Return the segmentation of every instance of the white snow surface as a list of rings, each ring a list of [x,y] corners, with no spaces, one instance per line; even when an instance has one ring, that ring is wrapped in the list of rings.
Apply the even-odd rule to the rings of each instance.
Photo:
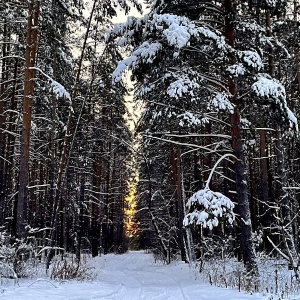
[[[211,300],[223,299],[228,300],[262,300],[267,298],[257,294],[253,295],[248,294],[231,289],[219,288],[195,279],[195,274],[189,267],[189,265],[182,262],[174,262],[170,265],[154,264],[153,254],[146,254],[140,251],[135,251],[120,255],[108,255],[95,258],[89,263],[95,266],[95,271],[98,275],[96,279],[90,282],[80,282],[74,281],[62,283],[40,279],[41,280],[20,280],[18,284],[0,285],[0,300],[44,300],[48,299],[55,300],[99,300],[103,299],[110,300],[163,300],[167,299],[176,300],[192,299]]]

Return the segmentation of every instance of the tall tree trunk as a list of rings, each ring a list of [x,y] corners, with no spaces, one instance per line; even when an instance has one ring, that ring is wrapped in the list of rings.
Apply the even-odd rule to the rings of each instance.
[[[104,211],[102,198],[104,197],[101,195],[102,189],[102,177],[103,161],[102,157],[103,153],[102,147],[99,147],[98,151],[95,155],[95,161],[93,167],[93,188],[95,191],[95,196],[93,202],[92,200],[91,209],[90,234],[91,238],[92,256],[94,257],[98,255],[98,250],[100,246],[100,233],[101,225],[103,221],[103,215]],[[96,198],[98,200],[96,203]]]
[[[254,274],[258,272],[255,256],[252,238],[252,227],[251,223],[249,201],[248,197],[247,176],[246,177],[247,172],[243,150],[243,145],[242,141],[241,128],[240,101],[237,95],[237,88],[236,83],[233,78],[229,78],[229,90],[232,96],[232,102],[235,106],[234,112],[230,117],[230,118],[233,154],[238,158],[235,163],[236,181],[237,202],[238,202],[237,208],[240,220],[240,246],[244,263],[248,271]],[[234,15],[233,0],[225,0],[224,4],[225,12],[225,36],[230,46],[234,46]]]
[[[182,261],[187,261],[187,256],[190,256],[186,252],[185,241],[185,237],[183,225],[184,214],[183,199],[182,183],[181,160],[181,153],[180,146],[177,146],[176,157],[175,159],[176,163],[176,188],[177,192],[178,210],[178,222],[179,238],[181,253],[181,257]]]
[[[180,146],[175,146],[171,145],[171,158],[170,156],[171,162],[173,179],[173,183],[174,187],[176,190],[176,195],[177,201],[176,206],[178,234],[179,240],[179,244],[181,253],[181,257],[182,261],[186,261],[188,253],[186,253],[185,247],[184,234],[183,221],[184,217],[183,198],[182,190],[181,165],[181,155]]]
[[[34,67],[36,58],[38,34],[38,24],[40,9],[40,0],[32,0],[29,5],[29,11],[27,33],[26,45],[25,68],[24,94],[23,99],[23,119],[21,143],[20,167],[19,170],[19,188],[17,204],[17,211],[16,236],[23,239],[26,235],[25,227],[27,222],[27,204],[29,177],[29,154],[30,146],[31,124],[32,112],[34,93],[34,82],[36,73]]]
[[[73,118],[73,107],[71,103],[70,104],[69,111],[65,134],[59,164],[55,190],[54,191],[53,200],[54,198],[53,211],[51,221],[51,226],[50,237],[49,239],[51,248],[48,254],[46,266],[47,270],[50,265],[51,260],[54,254],[53,248],[55,244],[55,238],[57,231],[59,216],[58,217],[62,204],[62,192],[64,184],[66,180],[66,175],[68,167],[70,154],[70,142],[71,130]],[[73,88],[71,99],[74,100],[77,95],[77,87],[81,74],[82,67],[83,61],[84,56],[87,45],[87,41],[89,34],[92,20],[96,7],[98,0],[94,0],[92,9],[87,27],[79,61],[78,68],[76,74],[75,82]]]
[[[15,163],[14,156],[13,156],[15,149],[15,144],[16,136],[13,134],[9,134],[7,138],[7,154],[6,156],[8,160],[9,168],[7,168],[7,172],[6,195],[10,193],[14,190],[16,190],[16,186],[12,178],[17,177],[17,173],[14,169]],[[17,100],[16,102],[17,95],[17,91],[19,87],[20,83],[17,78],[20,72],[21,67],[18,59],[15,59],[14,70],[14,74],[12,86],[12,92],[10,96],[10,108],[13,112],[17,110]],[[13,206],[13,217],[9,226],[11,235],[14,236],[16,235],[16,220],[17,212],[16,214],[17,204],[17,197],[14,197]],[[15,115],[11,114],[8,120],[8,132],[11,133],[16,131],[17,126],[15,120]],[[11,208],[5,208],[9,211]],[[9,216],[12,213],[8,213]]]
[[[279,198],[280,214],[282,230],[282,238],[289,261],[295,272],[296,277],[298,278],[298,266],[297,266],[299,257],[294,243],[293,224],[294,224],[292,214],[292,201],[289,192],[285,188],[288,184],[288,174],[286,156],[283,139],[281,131],[281,127],[277,126],[276,131],[277,136],[276,143],[277,166],[278,178]],[[274,53],[273,48],[269,46],[268,52],[269,62],[269,73],[272,77],[275,76]],[[267,35],[271,37],[272,36],[271,27],[271,14],[269,8],[266,11],[266,19]]]
[[[7,38],[7,22],[4,18],[3,37],[4,41],[2,47],[2,62],[0,88],[0,226],[4,225],[3,224],[4,218],[3,213],[4,209],[5,189],[5,153],[5,137],[4,133],[5,125],[5,117],[4,112],[6,93],[5,94],[6,86],[6,81],[7,77],[6,72],[6,61],[5,57],[7,56],[7,46],[6,42]]]
[[[83,220],[83,205],[85,193],[85,172],[83,169],[82,173],[83,172],[80,178],[80,192],[78,204],[78,209],[79,211],[77,216],[76,233],[76,240],[77,238],[76,245],[76,257],[77,263],[80,263],[81,259],[81,243],[83,230],[82,226]]]
[[[270,209],[267,204],[268,204],[269,200],[269,186],[268,165],[268,161],[266,149],[266,132],[263,128],[259,130],[260,142],[260,166],[261,188],[261,198],[262,204],[260,205],[259,218],[262,226],[265,227],[269,226],[271,221],[271,214]]]
[[[288,256],[290,265],[294,269],[296,277],[299,278],[298,271],[298,263],[299,257],[295,245],[294,240],[293,225],[292,208],[291,197],[288,191],[285,189],[288,185],[288,180],[286,166],[285,152],[282,140],[281,130],[278,127],[277,132],[277,140],[276,144],[277,156],[277,161],[278,173],[279,181],[278,181],[280,193],[280,212],[282,231],[282,237],[286,252]]]

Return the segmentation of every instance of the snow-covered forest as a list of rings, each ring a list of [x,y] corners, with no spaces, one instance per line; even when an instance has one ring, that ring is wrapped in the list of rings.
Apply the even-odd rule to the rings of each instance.
[[[281,299],[299,294],[300,214],[300,143],[297,119],[300,107],[300,0],[60,0],[9,0],[0,2],[0,274],[0,278],[24,278],[33,276],[32,266],[39,266],[51,280],[90,279],[84,258],[126,253],[130,249],[151,252],[155,260],[168,265],[180,261],[186,262],[202,279],[210,284],[240,290],[278,295]],[[274,286],[266,279],[266,269],[272,275]],[[117,22],[121,14],[129,17],[123,22]]]

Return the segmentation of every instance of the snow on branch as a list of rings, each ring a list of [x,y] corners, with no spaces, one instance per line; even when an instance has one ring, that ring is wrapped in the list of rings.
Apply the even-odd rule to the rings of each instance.
[[[150,93],[151,92],[155,89],[155,85],[153,84],[149,84],[151,85],[146,85],[141,87],[137,89],[136,94],[136,95],[141,97]]]
[[[221,110],[228,111],[231,113],[235,112],[234,111],[234,105],[230,102],[229,97],[226,93],[222,92],[223,93],[218,93],[213,96],[209,102],[208,107],[209,108],[213,107],[218,110]]]
[[[71,97],[69,93],[65,88],[65,87],[45,73],[39,68],[35,67],[34,67],[30,69],[34,69],[38,71],[43,75],[49,80],[51,85],[51,89],[56,95],[57,98],[63,98],[68,99],[71,103]]]
[[[263,64],[262,60],[260,56],[257,52],[248,50],[244,51],[242,51],[238,52],[239,57],[246,63],[248,67],[250,67],[255,68],[259,70],[263,68]]]
[[[255,32],[256,34],[259,33],[265,33],[266,31],[265,27],[263,27],[260,25],[255,22],[257,21],[251,20],[251,23],[246,21],[241,21],[237,23],[237,29],[242,30],[242,31],[249,30]]]
[[[275,79],[270,78],[269,76],[264,74],[260,74],[257,81],[252,85],[252,89],[255,93],[257,96],[276,99],[281,100],[286,99],[286,94],[284,86],[278,81]],[[266,77],[268,76],[269,78]]]
[[[70,96],[69,92],[67,92],[65,88],[61,84],[54,80],[51,80],[51,86],[52,90],[58,99],[59,98],[65,98],[69,100],[71,100],[71,96]]]
[[[237,77],[240,75],[244,75],[246,72],[246,70],[244,66],[242,65],[244,64],[239,63],[238,64],[234,64],[227,67],[226,71],[228,71],[232,76]]]
[[[198,27],[194,22],[185,17],[169,14],[153,14],[153,18],[149,22],[151,28],[157,30],[162,30],[163,35],[165,36],[167,40],[169,45],[174,46],[180,49],[181,48],[188,45],[191,37],[195,37],[198,41],[201,36],[214,41],[219,49],[225,49],[226,45],[225,38],[213,31],[206,27],[202,26]]]
[[[195,24],[188,19],[188,18],[170,14],[153,14],[153,18],[149,23],[151,27],[157,30],[163,30],[163,34],[166,38],[169,44],[174,46],[178,48],[181,48],[187,45],[191,37],[197,35],[197,30]]]
[[[40,255],[42,252],[53,249],[54,250],[60,250],[64,251],[66,249],[64,248],[58,247],[54,247],[46,246],[44,247],[39,251],[37,255]]]
[[[192,37],[199,41],[202,40],[211,40],[216,44],[218,49],[224,50],[229,47],[226,43],[225,38],[221,35],[204,26],[199,26],[194,22],[185,17],[169,14],[146,14],[143,18],[138,19],[130,16],[124,24],[118,24],[106,34],[106,42],[109,42],[113,39],[119,38],[117,45],[124,45],[128,43],[132,37],[133,38],[136,33],[142,34],[142,30],[149,31],[156,34],[160,41],[162,36],[167,44],[176,47],[175,56],[179,54],[178,49],[188,46]]]
[[[199,118],[194,114],[191,112],[186,111],[184,114],[181,114],[176,117],[179,119],[180,119],[179,126],[183,127],[184,125],[189,127],[192,126],[196,126],[204,124],[209,122],[208,120],[203,118]]]
[[[167,89],[167,93],[170,97],[174,98],[178,98],[183,96],[185,94],[190,94],[191,96],[195,95],[193,93],[193,90],[198,88],[200,87],[199,83],[197,83],[195,79],[191,80],[190,80],[188,76],[184,74],[175,81],[171,83],[169,87]]]
[[[272,8],[276,7],[277,0],[266,0],[266,4],[270,7],[274,7]]]
[[[136,0],[129,0],[130,3],[140,11],[142,10],[142,7],[140,3]],[[125,0],[117,0],[117,1],[122,8],[130,7],[130,5],[126,3],[129,1]],[[114,5],[116,4],[114,3],[113,3]]]
[[[216,43],[218,48],[224,50],[231,48],[229,47],[231,46],[227,45],[224,37],[225,36],[219,35],[211,30],[205,27],[201,27],[198,29],[198,33],[203,35],[203,36],[212,40]]]
[[[215,50],[221,52],[232,50],[230,46],[226,44],[225,38],[218,31],[214,31],[207,27],[201,26],[185,17],[169,14],[162,14],[150,13],[139,19],[133,17],[129,17],[126,23],[117,25],[107,34],[106,39],[107,43],[114,39],[117,40],[117,44],[122,46],[131,44],[134,48],[136,44],[135,40],[136,35],[143,36],[145,41],[134,50],[129,57],[120,62],[113,74],[113,81],[117,82],[121,81],[123,73],[128,69],[137,70],[142,63],[151,65],[160,52],[169,46],[167,50],[174,59],[178,58],[181,54],[180,50],[185,47],[189,47],[192,40],[197,42],[198,46],[203,48],[202,51],[207,52],[211,51],[211,45],[215,44]],[[199,84],[192,80],[187,75],[183,78],[178,78],[169,88],[167,92],[169,96],[177,98],[199,86]],[[209,43],[210,47],[202,47],[202,46]],[[150,39],[147,35],[151,32]]]
[[[298,123],[297,118],[291,110],[287,107],[286,106],[286,110],[288,118],[290,122],[291,123],[295,125],[296,131],[298,131]]]
[[[234,222],[235,216],[233,212],[234,204],[229,198],[222,194],[218,192],[214,192],[209,189],[210,188],[206,188],[193,194],[193,195],[188,201],[186,206],[189,212],[185,217],[183,222],[184,226],[188,226],[193,224],[198,225],[203,225],[204,228],[208,227],[211,230],[219,225],[219,221],[218,218],[226,218],[230,225]]]
[[[230,199],[221,193],[217,192],[214,192],[209,189],[209,184],[213,174],[216,168],[221,161],[227,157],[231,157],[236,158],[233,154],[227,153],[218,159],[211,171],[204,189],[200,190],[192,195],[189,199],[186,205],[189,212],[185,217],[183,221],[183,226],[188,226],[193,224],[197,225],[201,225],[205,228],[207,227],[211,230],[219,225],[219,221],[218,218],[222,218],[227,220],[229,224],[232,224],[235,218],[235,215],[233,211],[235,205]]]
[[[70,16],[74,16],[76,15],[74,9],[67,4],[66,1],[62,0],[58,0],[59,3]]]
[[[277,80],[272,78],[267,74],[259,74],[256,82],[252,85],[252,89],[257,96],[266,98],[274,101],[274,102],[279,109],[281,111],[286,115],[291,127],[294,126],[297,132],[298,130],[298,122],[296,117],[292,111],[288,108],[286,100],[286,92],[284,86]]]
[[[110,30],[106,33],[105,39],[106,43],[117,37],[121,37],[118,42],[118,45],[121,46],[125,45],[130,39],[134,34],[135,32],[140,30],[142,24],[143,24],[142,19],[139,19],[133,16],[129,16],[127,19],[126,23],[117,24]]]
[[[120,62],[119,63],[116,69],[113,73],[113,81],[116,82],[120,82],[122,78],[123,73],[128,69],[137,67],[140,63],[151,63],[153,62],[155,58],[157,53],[162,49],[162,45],[158,42],[153,43],[145,42],[131,54],[131,56],[124,60]]]

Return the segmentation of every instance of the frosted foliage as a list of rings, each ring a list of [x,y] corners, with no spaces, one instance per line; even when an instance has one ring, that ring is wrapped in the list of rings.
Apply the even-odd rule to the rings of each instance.
[[[59,48],[58,51],[60,56],[63,61],[71,67],[73,68],[74,67],[74,63],[72,57],[68,55],[63,51],[61,51],[63,50]]]
[[[254,22],[251,23],[247,22],[239,22],[237,25],[238,27],[243,29],[244,31],[245,29],[257,32],[265,32],[265,28],[261,26]]]
[[[155,86],[153,85],[148,85],[150,86],[146,86],[142,87],[136,91],[136,94],[141,97],[151,92],[155,89]]]
[[[202,121],[204,120],[200,119],[192,113],[190,112],[185,112],[185,113],[178,116],[180,119],[179,125],[183,127],[184,125],[191,126],[195,126],[200,125],[204,122]]]
[[[60,5],[62,5],[64,9],[68,12],[69,15],[73,16],[75,13],[74,8],[70,7],[66,2],[67,1],[59,0]]]
[[[293,112],[287,107],[287,110],[288,118],[292,123],[297,124],[297,119]]]
[[[152,15],[147,15],[142,19],[137,19],[133,17],[129,17],[126,23],[122,24],[118,24],[111,30],[110,30],[106,36],[106,41],[108,41],[112,38],[119,36],[120,38],[118,42],[119,45],[125,45],[129,38],[133,36],[135,32],[142,28],[143,23],[151,32],[161,32],[169,45],[174,46],[179,49],[190,44],[189,43],[192,36],[198,40],[204,37],[211,40],[214,40],[220,50],[226,48],[226,43],[224,37],[203,26],[199,27],[196,24],[185,17],[169,14],[154,14]],[[177,51],[175,55],[179,55]]]
[[[230,225],[234,222],[235,216],[233,212],[234,204],[229,198],[218,192],[214,192],[207,188],[194,193],[188,201],[186,205],[189,212],[185,217],[183,221],[184,226],[188,226],[193,224],[197,225],[201,225],[205,228],[209,228],[211,230],[219,225],[219,221],[218,218],[226,218]]]
[[[169,14],[164,14],[160,15],[154,13],[153,18],[150,22],[150,26],[154,29],[163,29],[162,25],[163,26],[167,26],[167,28],[163,30],[163,35],[166,37],[169,44],[181,48],[187,45],[192,35],[193,36],[197,36],[197,30],[195,24],[188,19],[187,18]]]
[[[257,82],[256,82],[252,85],[252,89],[256,94],[258,96],[265,97],[269,98],[284,99],[286,98],[286,94],[284,86],[281,83],[274,79],[270,79],[262,75],[260,77],[259,75]]]
[[[171,55],[176,60],[180,55],[180,49],[189,45],[191,39],[197,40],[201,44],[206,40],[213,41],[217,48],[224,51],[230,46],[226,45],[225,39],[222,35],[215,32],[206,27],[197,25],[187,18],[170,14],[149,14],[140,19],[130,17],[125,24],[118,24],[106,35],[106,42],[118,37],[117,43],[119,46],[129,44],[135,33],[143,34],[142,31],[145,30],[159,36],[159,42],[150,42],[146,41],[132,52],[131,56],[119,63],[113,74],[113,78],[114,82],[118,82],[122,80],[122,75],[128,68],[137,69],[141,63],[151,64],[160,50],[162,50],[163,45],[167,44],[173,47]],[[173,83],[167,93],[173,97],[185,94],[190,87],[194,88],[199,86],[185,77]],[[203,51],[211,51],[210,47],[201,49]]]
[[[238,77],[240,75],[244,75],[246,71],[245,67],[241,64],[236,64],[229,66],[226,70],[232,75],[235,77]]]
[[[51,80],[51,88],[54,94],[56,94],[56,97],[59,98],[65,98],[69,100],[71,100],[71,96],[70,95],[61,84],[52,79]]]
[[[127,0],[118,0],[118,2],[121,6],[122,7],[128,6],[127,5]],[[130,0],[130,2],[134,4],[134,5],[139,7],[140,5],[138,1],[134,0]]]
[[[258,80],[252,85],[252,89],[257,96],[264,97],[273,100],[279,109],[285,113],[290,123],[290,126],[295,128],[298,132],[298,122],[296,117],[292,111],[288,108],[286,100],[286,92],[284,86],[280,82],[275,79],[271,78],[267,75],[262,74],[258,76]]]
[[[276,7],[276,4],[277,0],[266,0],[266,4],[270,7]]]
[[[170,45],[174,45],[180,48],[184,47],[188,42],[191,36],[187,27],[180,25],[174,23],[167,29],[163,32],[167,39]]]
[[[225,38],[222,36],[217,35],[216,33],[205,27],[200,27],[199,29],[198,27],[198,32],[206,37],[215,41],[219,49],[225,50],[227,45],[226,46]]]
[[[0,276],[6,278],[17,279],[18,277],[13,268],[12,264],[8,264],[10,263],[4,261],[0,261]]]
[[[152,63],[155,58],[157,53],[162,47],[161,43],[155,42],[157,43],[152,43],[144,42],[141,46],[134,51],[130,57],[120,62],[119,63],[116,69],[113,73],[113,78],[114,82],[119,82],[122,78],[122,73],[129,68],[134,68],[139,65],[140,62],[147,63]]]
[[[246,64],[250,67],[256,68],[259,70],[263,68],[263,64],[262,60],[260,56],[257,52],[248,50],[246,51],[241,51],[239,54],[240,56]]]
[[[223,93],[217,93],[210,101],[208,106],[210,107],[208,108],[212,107],[216,108],[218,110],[223,110],[228,111],[231,113],[235,112],[234,111],[234,107],[233,104],[229,101],[228,96],[227,94]]]
[[[241,124],[243,129],[245,129],[250,128],[252,124],[248,119],[242,118],[241,119]]]
[[[167,90],[167,94],[171,97],[176,98],[181,97],[185,94],[191,94],[189,95],[193,96],[193,89],[198,88],[200,87],[198,83],[194,80],[190,80],[187,76],[183,76],[179,78],[176,81],[171,83]]]
[[[168,43],[178,48],[181,48],[188,45],[189,41],[192,36],[199,39],[200,35],[213,40],[218,44],[218,48],[224,48],[225,44],[225,39],[217,35],[216,33],[205,27],[196,27],[195,23],[191,21],[187,18],[169,14],[161,14],[163,15],[153,14],[153,19],[150,24],[156,28],[154,29],[161,29],[161,25],[166,25],[169,27],[165,29],[164,28],[163,33],[167,39]]]
[[[140,30],[139,29],[141,25],[141,20],[137,19],[136,17],[130,16],[129,15],[126,22],[121,24],[117,24],[109,31],[107,33],[105,37],[107,43],[111,38],[117,37],[115,36],[120,36],[118,43],[119,46],[122,46],[128,43],[129,39],[132,37],[136,30]]]

